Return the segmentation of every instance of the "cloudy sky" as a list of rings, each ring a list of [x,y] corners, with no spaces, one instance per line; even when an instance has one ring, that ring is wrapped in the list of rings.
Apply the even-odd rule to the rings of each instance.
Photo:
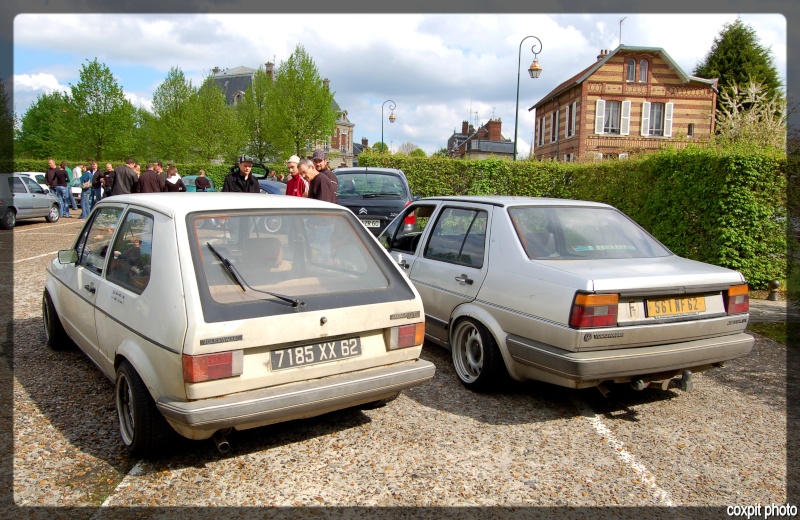
[[[21,115],[39,95],[56,90],[66,91],[79,81],[80,66],[95,58],[109,67],[128,98],[136,105],[150,110],[153,92],[164,80],[170,67],[178,67],[198,86],[214,67],[229,68],[240,66],[256,68],[269,61],[280,65],[300,43],[314,60],[321,76],[329,79],[337,101],[355,125],[354,139],[367,138],[371,144],[381,139],[381,106],[386,99],[395,102],[396,123],[388,123],[389,102],[383,110],[385,141],[395,150],[408,141],[431,153],[442,148],[464,119],[479,125],[493,118],[501,118],[503,136],[513,139],[520,40],[531,34],[543,43],[538,58],[544,72],[534,81],[525,72],[533,58],[533,37],[522,45],[519,112],[519,155],[527,156],[534,129],[534,116],[526,110],[561,82],[593,63],[602,48],[612,50],[621,42],[626,45],[663,48],[688,75],[703,60],[725,24],[735,21],[737,14],[622,14],[443,14],[342,15],[238,14],[109,15],[95,14],[18,14],[13,23],[13,88],[15,111]],[[763,46],[770,49],[783,81],[787,76],[787,20],[780,14],[741,14],[741,18],[755,30]]]

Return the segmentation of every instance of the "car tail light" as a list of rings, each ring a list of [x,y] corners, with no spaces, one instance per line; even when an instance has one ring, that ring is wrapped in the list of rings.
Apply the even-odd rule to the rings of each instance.
[[[728,314],[740,314],[749,312],[749,288],[747,284],[732,286],[728,289],[726,297],[726,309]]]
[[[617,325],[617,314],[619,295],[615,294],[584,294],[578,293],[576,296],[573,304],[569,322],[570,326],[575,328],[608,327]]]
[[[403,348],[418,346],[424,342],[424,335],[425,327],[424,323],[419,323],[390,328],[386,332],[388,349],[393,350]]]
[[[416,215],[414,211],[411,212],[411,213],[407,215],[404,219],[404,225],[407,226],[414,226],[416,223]],[[410,202],[406,204],[406,207],[409,203],[410,205]]]
[[[194,383],[230,377],[241,375],[243,370],[243,351],[239,350],[193,356],[184,354],[182,358],[183,372],[184,381],[188,383]]]

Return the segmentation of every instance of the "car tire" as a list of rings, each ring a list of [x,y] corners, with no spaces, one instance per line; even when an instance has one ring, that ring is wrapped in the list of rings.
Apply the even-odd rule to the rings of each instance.
[[[16,220],[16,213],[12,208],[8,208],[2,216],[0,220],[0,229],[6,230],[10,230],[15,226]]]
[[[484,325],[471,319],[464,319],[456,323],[450,338],[453,364],[457,375],[464,386],[474,391],[487,391],[504,379],[507,373],[502,356],[493,337]]]
[[[65,331],[59,317],[48,291],[46,289],[43,294],[42,305],[42,316],[46,342],[50,349],[55,350],[67,350],[72,348],[74,344]]]
[[[60,218],[60,210],[58,204],[53,204],[50,209],[48,214],[45,218],[48,223],[52,223],[57,222]]]
[[[157,454],[163,449],[171,434],[171,428],[158,410],[144,383],[134,368],[127,360],[123,360],[116,371],[115,388],[115,401],[120,429],[120,435],[124,445],[131,455],[144,458]]]
[[[397,392],[392,395],[383,399],[366,403],[359,406],[360,409],[365,410],[370,410],[380,408],[393,401],[399,397],[400,393],[401,392]]]

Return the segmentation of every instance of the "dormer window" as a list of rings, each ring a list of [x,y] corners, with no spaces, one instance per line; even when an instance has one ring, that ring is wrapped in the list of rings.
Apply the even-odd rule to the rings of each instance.
[[[640,62],[639,66],[640,70],[639,78],[639,82],[643,83],[647,83],[648,71],[648,64],[647,60],[643,59]]]
[[[636,64],[635,60],[631,58],[627,62],[627,82],[634,82],[635,80]]]

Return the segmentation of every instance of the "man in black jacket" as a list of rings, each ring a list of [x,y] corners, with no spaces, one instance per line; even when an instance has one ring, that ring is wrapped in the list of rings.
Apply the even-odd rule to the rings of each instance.
[[[114,182],[112,188],[111,195],[116,195],[133,193],[137,193],[138,177],[133,167],[136,162],[133,158],[128,158],[125,165],[122,165],[114,168]]]
[[[240,155],[238,163],[226,177],[222,187],[222,192],[260,193],[260,187],[257,179],[251,175],[252,166],[254,161],[249,155]]]

